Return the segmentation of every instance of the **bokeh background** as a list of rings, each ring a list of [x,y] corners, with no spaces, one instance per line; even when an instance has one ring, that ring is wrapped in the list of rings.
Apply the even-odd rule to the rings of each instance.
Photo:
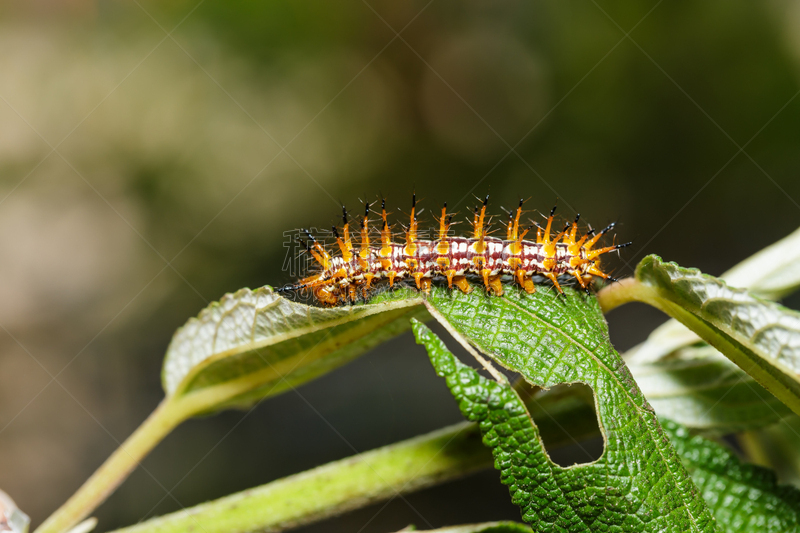
[[[445,200],[466,215],[478,196],[491,193],[496,210],[530,196],[529,207],[547,211],[557,199],[564,217],[577,212],[598,227],[619,220],[618,238],[636,242],[613,264],[618,275],[628,275],[639,258],[650,252],[715,275],[800,226],[800,3],[796,0],[686,2],[559,1],[543,0],[484,2],[364,0],[360,2],[204,0],[13,0],[0,3],[0,485],[38,523],[68,497],[161,400],[160,364],[172,332],[211,301],[239,288],[289,283],[285,232],[304,226],[327,227],[338,220],[339,204],[386,195],[391,207],[407,210],[413,188],[430,210]],[[459,421],[458,409],[419,347],[405,334],[336,372],[248,410],[187,422],[166,439],[97,513],[105,530],[189,506]],[[416,523],[420,528],[520,516],[494,472],[487,472],[311,526],[302,531],[385,532]],[[609,316],[612,338],[622,351],[641,341],[663,318],[654,310],[631,306]]]

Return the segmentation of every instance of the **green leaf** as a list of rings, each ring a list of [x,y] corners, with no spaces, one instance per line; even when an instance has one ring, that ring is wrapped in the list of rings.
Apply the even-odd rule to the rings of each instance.
[[[256,290],[242,289],[210,305],[176,332],[166,354],[162,375],[163,384],[168,397],[178,397],[182,403],[192,403],[196,412],[206,412],[233,406],[246,406],[262,398],[274,395],[312,379],[339,366],[408,328],[408,317],[424,315],[419,293],[408,289],[384,292],[367,305],[320,308],[296,303],[279,296],[268,286]]]
[[[781,533],[791,531],[800,531],[800,491],[790,486],[778,486],[774,472],[764,468],[743,463],[729,450],[717,443],[699,436],[692,437],[687,429],[672,421],[661,419],[661,424],[681,458],[685,467],[711,507],[722,531],[728,533]]]
[[[705,343],[698,336],[675,319],[670,319],[651,333],[646,341],[625,353],[624,358],[645,395],[659,414],[699,431],[719,433],[757,428],[774,423],[786,414],[787,409],[750,376]],[[730,286],[746,289],[753,294],[769,300],[780,299],[800,287],[800,229],[792,234],[751,256],[719,277]],[[758,398],[765,398],[759,406]]]
[[[755,380],[712,347],[704,344],[675,350],[669,357],[651,361],[641,361],[634,356],[626,361],[637,383],[658,415],[674,420],[692,429],[708,434],[722,434],[766,426],[793,414],[789,408],[758,384]]]
[[[432,314],[449,328],[464,345],[468,341],[501,365],[518,372],[532,385],[549,387],[562,383],[587,383],[595,393],[598,418],[606,441],[603,456],[593,463],[563,468],[551,462],[523,403],[507,383],[488,380],[457,360],[428,328],[416,321],[413,328],[419,342],[425,345],[437,372],[445,378],[465,417],[478,423],[484,436],[484,443],[492,449],[503,482],[509,486],[513,502],[522,508],[523,519],[537,531],[717,531],[713,517],[664,435],[656,418],[618,354],[610,347],[606,325],[595,299],[567,289],[563,298],[543,289],[530,296],[510,287],[503,298],[487,297],[479,290],[467,295],[435,289],[427,301]]]
[[[752,294],[768,300],[778,300],[800,288],[800,228],[788,236],[749,257],[720,276],[719,279],[726,282],[728,286],[747,290]],[[700,338],[676,320],[672,319],[664,323],[651,333],[646,341],[625,355],[626,359],[634,355],[642,361],[654,361],[668,356],[675,350],[700,342]]]
[[[407,493],[461,476],[472,471],[490,467],[492,462],[491,453],[481,443],[480,431],[475,424],[465,422],[441,430],[334,462],[232,495],[140,523],[114,533],[175,533],[189,530],[198,524],[202,524],[203,533],[235,533],[282,530],[310,523],[401,494]],[[534,419],[539,420],[538,429],[553,448],[573,442],[571,438],[562,436],[566,425],[574,435],[575,426],[583,426],[590,416],[595,420],[595,435],[597,431],[595,410],[586,408],[584,400],[569,392],[575,388],[554,389],[526,403]],[[688,469],[696,449],[685,447],[686,434],[672,431],[666,433],[680,452],[689,452],[682,458]],[[719,504],[719,492],[705,491],[714,512],[720,513],[717,518],[729,516],[729,511]],[[734,486],[730,480],[724,480],[719,487]],[[706,474],[701,471],[689,469],[693,476]]]
[[[656,256],[648,256],[639,263],[636,272],[637,283],[621,284],[618,297],[630,300],[635,299],[653,305],[684,324],[740,367],[796,413],[800,413],[800,313],[751,295],[746,290],[730,288],[719,279],[703,274],[699,270],[683,268],[673,263],[666,263]]]

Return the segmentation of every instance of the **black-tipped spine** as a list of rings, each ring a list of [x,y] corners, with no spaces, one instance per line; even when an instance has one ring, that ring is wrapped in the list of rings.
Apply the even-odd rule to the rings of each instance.
[[[602,235],[603,235],[610,231],[616,226],[616,222],[613,222],[610,224],[599,233]]]

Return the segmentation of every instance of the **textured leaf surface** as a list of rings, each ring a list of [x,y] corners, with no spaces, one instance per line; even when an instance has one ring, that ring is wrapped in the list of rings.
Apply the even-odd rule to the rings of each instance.
[[[704,344],[700,346],[686,347],[672,352],[670,357],[650,362],[641,362],[635,357],[628,359],[627,363],[638,385],[660,417],[665,417],[695,430],[711,434],[722,434],[766,426],[792,415],[792,411],[760,385],[751,377],[712,347]]]
[[[302,383],[341,365],[381,342],[407,329],[409,316],[423,316],[425,312],[418,293],[406,289],[380,294],[368,305],[324,309],[295,303],[279,296],[268,286],[255,290],[243,289],[212,304],[176,332],[166,354],[162,376],[163,384],[168,397],[180,396],[188,397],[203,410],[215,410],[229,406],[244,405]]]
[[[769,300],[778,300],[800,288],[800,228],[788,236],[751,256],[718,277],[730,287],[745,289],[753,295]],[[666,357],[675,350],[697,343],[702,339],[677,321],[673,319],[668,321],[653,331],[646,341],[635,349],[636,356],[642,360],[653,361]]]
[[[778,486],[773,472],[765,468],[743,463],[728,449],[719,444],[699,436],[692,437],[687,429],[672,421],[661,419],[662,425],[694,481],[713,510],[721,530],[727,533],[779,533],[800,531],[800,491],[790,486]]]
[[[503,482],[508,485],[514,502],[522,508],[523,519],[540,532],[561,531],[717,531],[712,515],[661,430],[657,420],[618,354],[609,345],[606,325],[595,299],[586,298],[569,289],[564,298],[544,289],[531,296],[510,288],[503,298],[489,298],[477,290],[468,295],[434,290],[428,304],[461,335],[503,366],[521,373],[530,384],[549,388],[560,383],[586,382],[596,393],[599,422],[605,437],[605,451],[597,462],[565,468],[551,462],[524,405],[510,386],[486,379],[454,358],[435,335],[419,322],[413,326],[419,342],[424,343],[439,374],[444,376],[465,417],[479,423],[486,445],[491,447]]]
[[[729,287],[722,281],[697,270],[683,268],[673,263],[666,263],[656,256],[647,256],[637,267],[636,276],[642,285],[631,287],[631,294],[637,294],[636,299],[652,304],[680,321],[725,355],[777,397],[796,413],[800,413],[800,313],[754,296],[743,290]]]

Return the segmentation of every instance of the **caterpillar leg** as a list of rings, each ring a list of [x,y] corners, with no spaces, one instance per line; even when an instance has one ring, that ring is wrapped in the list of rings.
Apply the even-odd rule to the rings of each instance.
[[[413,275],[416,285],[417,289],[422,291],[426,294],[430,294],[430,290],[432,282],[430,278],[424,276],[424,273],[420,272],[415,272]]]
[[[430,294],[430,293],[432,282],[431,278],[427,277],[423,277],[421,281],[421,290],[426,294]]]
[[[451,289],[453,288],[453,282],[456,272],[455,270],[447,270],[443,273],[446,277],[448,284],[448,288]]]
[[[526,278],[526,273],[523,269],[518,269],[515,273],[515,277],[518,284],[529,294],[533,294],[536,290],[535,286],[531,278]]]
[[[502,287],[501,276],[492,276],[488,278],[488,284],[490,292],[492,292],[497,296],[502,296],[504,292]]]
[[[503,290],[501,281],[499,276],[490,276],[491,271],[488,269],[482,269],[481,274],[487,292],[492,293],[498,296],[503,295]]]
[[[331,287],[326,284],[324,285],[318,285],[312,289],[313,296],[323,305],[328,306],[333,306],[337,305],[339,301],[339,297],[335,293],[332,287]]]
[[[491,271],[487,269],[480,269],[480,274],[483,280],[485,287],[486,291],[489,292],[492,288],[490,284],[490,273]]]
[[[466,294],[470,293],[472,289],[470,285],[465,276],[457,276],[453,278],[453,283],[462,293]]]
[[[356,302],[358,297],[357,290],[357,288],[355,284],[350,284],[346,289],[346,295],[350,297],[349,298],[350,302]]]
[[[362,292],[364,300],[368,300],[368,293],[375,275],[370,273],[364,275],[364,284],[362,287]]]

